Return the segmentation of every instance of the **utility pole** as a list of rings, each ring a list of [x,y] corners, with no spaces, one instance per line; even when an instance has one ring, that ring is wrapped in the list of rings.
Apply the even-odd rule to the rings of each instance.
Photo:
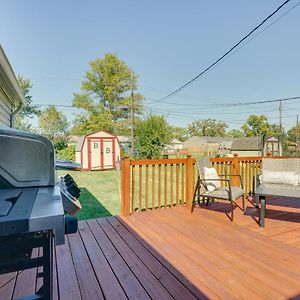
[[[132,154],[133,156],[135,151],[134,136],[134,107],[134,103],[133,82],[134,77],[133,72],[131,69],[131,148]]]
[[[282,135],[282,102],[280,99],[279,106],[279,123],[280,131],[280,135]]]
[[[282,102],[280,99],[279,106],[279,126],[280,130],[279,141],[279,153],[281,153],[278,155],[282,155],[282,150],[280,150],[281,149],[282,149],[283,142],[283,138],[282,123]]]
[[[299,115],[297,113],[296,126],[295,130],[296,142],[296,153],[298,154],[299,137],[299,132],[298,123],[298,119]]]

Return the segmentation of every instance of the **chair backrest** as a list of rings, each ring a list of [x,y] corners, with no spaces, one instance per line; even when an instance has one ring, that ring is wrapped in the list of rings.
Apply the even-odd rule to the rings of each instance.
[[[197,159],[197,163],[198,173],[201,179],[205,178],[204,177],[204,167],[210,168],[211,167],[211,163],[209,159],[210,158],[203,158],[198,160]]]
[[[203,159],[198,159],[197,162],[198,176],[199,174],[200,179],[204,179],[204,167],[210,168],[211,167],[211,163],[209,158],[201,158]],[[202,189],[202,193],[203,192],[207,191],[207,187],[205,183],[203,183],[200,188]]]

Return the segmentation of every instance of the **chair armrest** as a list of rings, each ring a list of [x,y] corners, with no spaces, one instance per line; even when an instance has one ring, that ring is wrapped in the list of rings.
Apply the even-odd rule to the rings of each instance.
[[[224,177],[222,176],[231,177],[239,177],[240,181],[240,186],[243,190],[243,186],[242,177],[240,174],[220,174],[217,176],[221,177],[220,176]]]
[[[198,182],[202,183],[200,182],[211,181],[219,181],[226,182],[228,183],[228,187],[230,196],[230,199],[232,199],[232,192],[231,188],[230,181],[229,179],[224,179],[218,178],[220,179],[200,179],[200,181]]]
[[[220,179],[200,179],[200,182],[204,181],[202,182],[209,181],[224,181],[230,183],[230,180],[228,179],[222,179],[218,178]]]
[[[215,181],[226,182],[228,183],[228,187],[231,192],[231,188],[230,181],[229,179],[224,179],[218,178],[220,179],[201,179],[199,180],[200,184],[202,182],[206,183],[204,182],[209,181]]]

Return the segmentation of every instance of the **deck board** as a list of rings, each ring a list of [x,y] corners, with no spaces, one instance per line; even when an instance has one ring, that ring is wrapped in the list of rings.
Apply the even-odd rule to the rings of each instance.
[[[232,224],[225,213],[229,211],[228,203],[216,202],[207,206],[196,207],[193,213],[184,207],[164,209],[133,214],[129,217],[112,217],[88,220],[79,222],[79,231],[75,234],[67,236],[65,245],[56,247],[54,264],[54,299],[214,299],[300,299],[300,201],[276,198],[267,201],[266,229],[262,229],[257,225],[258,212],[250,198],[246,202],[247,209],[244,214],[237,206],[235,210],[235,218]],[[36,278],[37,269],[0,275],[0,299],[14,299],[37,290],[41,284],[41,280]]]
[[[127,299],[126,295],[123,290],[113,272],[111,268],[99,246],[93,236],[86,222],[79,222],[79,232],[84,243],[85,247],[90,259],[94,269],[95,273],[103,291],[103,293],[106,299]]]

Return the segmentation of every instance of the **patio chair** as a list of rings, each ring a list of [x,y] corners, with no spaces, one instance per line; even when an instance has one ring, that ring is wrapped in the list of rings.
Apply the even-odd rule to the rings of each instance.
[[[233,221],[234,202],[242,196],[242,210],[245,211],[244,194],[243,185],[241,175],[227,174],[218,174],[218,178],[211,179],[205,178],[204,173],[204,167],[211,168],[211,164],[209,158],[197,160],[198,178],[195,189],[192,206],[192,212],[197,201],[199,205],[201,197],[204,204],[206,199],[206,205],[208,205],[209,201],[216,199],[226,200],[230,201],[231,207],[230,220]],[[240,187],[232,187],[230,183],[230,177],[237,176],[240,180]],[[219,181],[219,187],[217,183],[216,186],[212,191],[208,186]],[[222,182],[226,183],[226,186],[220,187]]]

